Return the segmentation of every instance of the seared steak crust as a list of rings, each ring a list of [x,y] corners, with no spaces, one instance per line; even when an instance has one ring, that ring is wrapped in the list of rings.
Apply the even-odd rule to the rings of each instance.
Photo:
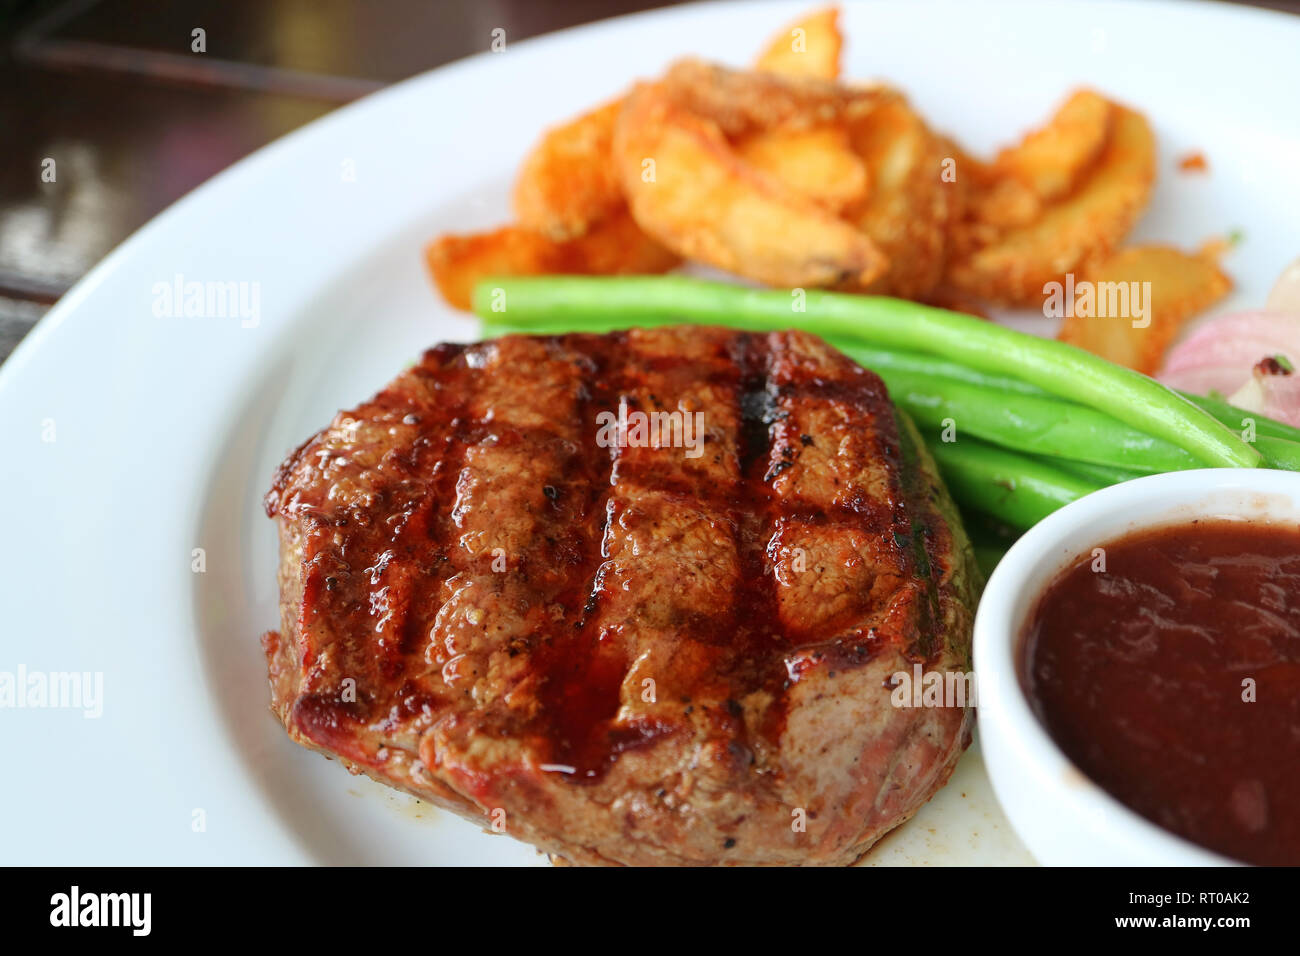
[[[947,778],[969,738],[970,707],[894,707],[891,675],[902,670],[968,671],[974,562],[946,495],[908,424],[901,430],[881,381],[818,339],[799,332],[754,334],[714,328],[674,327],[606,335],[511,336],[470,346],[438,345],[370,402],[345,413],[287,457],[265,502],[281,531],[282,628],[265,636],[275,711],[294,739],[381,780],[577,863],[706,864],[850,863],[916,810]],[[697,455],[679,430],[648,446],[632,412],[698,412],[704,429]],[[629,428],[610,441],[608,418],[622,403]]]

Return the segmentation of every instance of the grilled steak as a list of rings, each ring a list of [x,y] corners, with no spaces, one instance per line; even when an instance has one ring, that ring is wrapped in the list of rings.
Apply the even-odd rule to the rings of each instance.
[[[345,765],[577,864],[847,864],[913,813],[944,783],[969,739],[970,707],[898,707],[890,700],[898,671],[968,671],[974,564],[948,498],[910,425],[900,428],[882,382],[812,335],[679,327],[602,335],[511,336],[470,346],[439,345],[368,403],[345,413],[287,457],[265,502],[281,533],[282,630],[264,636],[275,712],[297,742],[339,758]]]

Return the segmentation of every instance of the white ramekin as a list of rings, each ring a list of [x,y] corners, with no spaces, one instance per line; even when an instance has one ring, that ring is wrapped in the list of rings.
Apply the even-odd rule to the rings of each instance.
[[[983,595],[974,624],[974,664],[978,676],[979,726],[982,753],[996,794],[1014,829],[1039,861],[1049,865],[1221,865],[1233,862],[1180,838],[1131,811],[1086,778],[1058,748],[1032,712],[1020,679],[1020,657],[1025,623],[1047,585],[1068,564],[1099,546],[1135,530],[1205,518],[1245,519],[1296,527],[1300,522],[1300,473],[1258,469],[1208,469],[1156,475],[1126,482],[1084,497],[1049,516],[1018,540],[996,568]]]

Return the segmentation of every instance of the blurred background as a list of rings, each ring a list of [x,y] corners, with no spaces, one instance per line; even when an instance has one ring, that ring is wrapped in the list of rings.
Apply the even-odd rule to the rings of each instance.
[[[510,42],[577,24],[669,3],[630,0],[193,0],[0,0],[0,362],[52,303],[124,238],[178,198],[246,154],[339,106],[406,77],[487,49],[499,27]],[[1253,4],[1300,14],[1300,0],[1251,0]]]

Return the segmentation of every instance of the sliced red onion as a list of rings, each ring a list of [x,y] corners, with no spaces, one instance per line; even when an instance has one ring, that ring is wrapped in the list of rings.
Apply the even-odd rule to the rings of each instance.
[[[1212,320],[1198,328],[1168,354],[1158,379],[1167,385],[1197,394],[1217,393],[1244,408],[1300,427],[1300,314],[1269,310],[1229,314]],[[1264,359],[1277,359],[1277,365],[1266,364],[1257,368]]]

